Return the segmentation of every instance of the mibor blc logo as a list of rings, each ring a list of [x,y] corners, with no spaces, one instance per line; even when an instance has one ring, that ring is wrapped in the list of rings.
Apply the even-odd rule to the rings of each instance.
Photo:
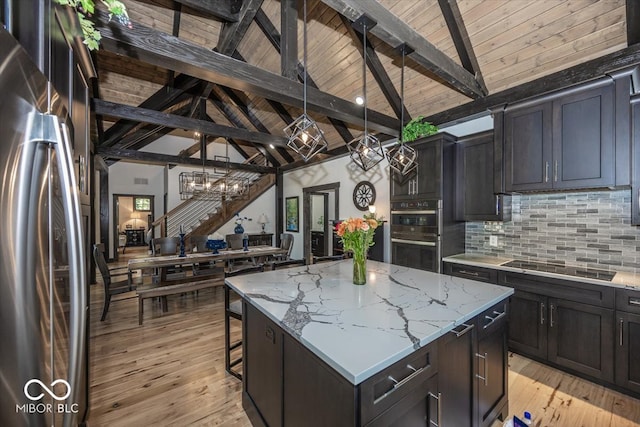
[[[65,379],[58,379],[54,381],[48,386],[38,379],[31,379],[25,383],[23,390],[25,397],[33,402],[38,401],[44,397],[46,393],[56,401],[60,402],[65,400],[71,395],[71,386]],[[78,413],[78,403],[69,404],[65,403],[24,403],[22,404],[16,404],[16,413],[36,413],[40,414],[47,413]],[[65,388],[64,394],[58,396],[53,389],[57,384],[63,384]]]

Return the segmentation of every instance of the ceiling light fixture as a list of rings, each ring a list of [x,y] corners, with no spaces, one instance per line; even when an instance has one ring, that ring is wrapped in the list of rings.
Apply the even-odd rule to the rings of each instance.
[[[366,36],[367,30],[367,26],[372,27],[377,24],[365,15],[363,15],[353,23],[358,26],[362,26],[363,42],[363,95],[364,117],[364,130],[363,134],[346,144],[352,161],[365,171],[367,171],[379,163],[384,159],[384,151],[380,142],[377,137],[368,133],[367,122],[367,98],[366,75],[367,41]]]
[[[356,104],[359,105],[363,105],[364,103],[364,98],[361,96],[357,96],[355,99]]]
[[[391,168],[399,173],[403,176],[408,174],[417,168],[417,153],[415,149],[403,143],[404,109],[404,76],[405,54],[413,52],[413,50],[404,43],[400,48],[402,55],[401,84],[401,101],[400,106],[401,110],[400,131],[400,135],[397,144],[386,151],[386,155]]]
[[[304,73],[303,80],[303,114],[296,119],[288,126],[283,130],[288,139],[287,146],[300,155],[303,159],[306,162],[318,153],[329,146],[322,131],[314,120],[307,115],[307,18],[307,2],[304,0],[303,5],[303,20],[304,65],[303,69]]]

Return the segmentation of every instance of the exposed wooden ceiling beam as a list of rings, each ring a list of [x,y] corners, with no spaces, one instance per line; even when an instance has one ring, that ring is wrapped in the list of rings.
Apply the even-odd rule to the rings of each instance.
[[[408,56],[418,64],[448,83],[454,89],[471,98],[478,98],[486,95],[472,74],[455,62],[378,2],[374,1],[344,0],[321,0],[322,2],[346,17],[351,21],[355,21],[364,14],[378,24],[369,31],[391,47],[396,48],[404,43],[411,47],[415,51]]]
[[[239,19],[239,12],[242,5],[242,0],[174,0],[175,2],[180,3],[191,8],[191,9],[214,16],[228,22],[237,22]]]
[[[627,42],[628,46],[635,44],[640,42],[640,3],[636,0],[626,0],[626,14]]]
[[[285,146],[287,141],[285,138],[275,136],[216,124],[207,121],[184,117],[172,114],[163,113],[153,110],[113,103],[101,100],[94,100],[93,105],[97,114],[102,114],[106,116],[123,118],[140,122],[161,125],[168,127],[197,131],[208,135],[215,136],[229,137],[256,143],[261,144],[269,144]]]
[[[411,115],[402,103],[399,95],[388,74],[384,68],[368,37],[366,38],[367,60],[368,69],[369,69],[386,99],[398,118],[400,118],[402,113],[402,109],[404,109],[404,116],[405,120],[411,120]],[[344,25],[347,29],[352,39],[362,55],[364,47],[362,35],[354,28],[349,20],[342,15],[339,15]]]
[[[297,0],[281,0],[281,31],[282,37],[280,41],[281,49],[280,48],[281,60],[281,75],[290,79],[296,79],[297,74],[298,54],[298,21]]]
[[[179,34],[181,15],[182,5],[178,2],[175,9],[173,13],[173,18],[172,35],[178,38]],[[168,78],[167,85],[171,87],[174,86],[175,76],[175,72],[170,69]]]
[[[200,150],[200,144],[199,142],[192,145],[186,149],[182,150],[178,155],[182,157],[189,157],[191,156]],[[234,140],[230,138],[225,138],[226,142],[230,145],[245,159],[249,159],[249,154],[245,152],[243,148],[239,146],[239,144]],[[215,123],[215,122],[211,117],[207,115],[205,120]],[[208,143],[214,142],[214,137]]]
[[[456,0],[438,0],[442,13],[450,33],[463,67],[473,75],[480,86],[484,94],[488,94],[488,90],[484,81],[482,75],[478,61],[469,38],[469,36]]]
[[[147,63],[187,74],[200,79],[212,82],[298,107],[302,107],[303,97],[303,85],[264,70],[169,35],[146,27],[138,23],[134,23],[132,28],[125,31],[116,22],[109,22],[105,14],[100,12],[97,16],[96,27],[102,34],[102,47],[106,50],[122,55],[134,57]],[[362,109],[353,103],[312,88],[307,88],[307,110],[348,122],[363,125]],[[391,135],[397,135],[399,127],[398,119],[370,110],[368,114],[368,128]]]
[[[473,101],[425,118],[424,120],[437,125],[452,122],[484,112],[496,106],[518,102],[536,96],[602,77],[609,73],[640,64],[640,44],[636,44],[615,52],[560,71],[509,89]]]
[[[125,161],[144,164],[161,165],[169,165],[196,166],[214,168],[212,167],[223,168],[227,167],[232,170],[240,170],[258,173],[275,173],[277,168],[250,164],[245,164],[230,162],[211,160],[205,160],[204,165],[202,160],[198,158],[185,157],[140,151],[136,150],[129,150],[112,147],[98,147],[95,153],[106,159],[119,159]]]
[[[229,22],[224,23],[218,39],[217,51],[225,55],[230,56],[237,48],[240,42],[244,37],[254,17],[257,10],[261,7],[263,0],[244,0],[242,7],[239,13],[239,21],[231,23]]]

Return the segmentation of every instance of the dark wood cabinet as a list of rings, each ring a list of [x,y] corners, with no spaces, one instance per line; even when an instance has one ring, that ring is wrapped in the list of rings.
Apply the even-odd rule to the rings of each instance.
[[[498,274],[497,270],[488,268],[467,265],[448,262],[443,262],[443,270],[444,274],[470,279],[489,283],[498,284]]]
[[[126,241],[126,246],[145,246],[145,235],[146,229],[125,229]]]
[[[441,402],[442,415],[441,419],[444,426],[470,426],[474,418],[476,387],[475,344],[477,340],[476,333],[477,329],[474,321],[467,324],[461,325],[444,336],[439,341],[439,354],[447,354],[439,362],[439,375],[441,379],[439,390],[444,397]]]
[[[616,374],[615,379],[616,384],[634,392],[640,394],[640,291],[624,289],[616,289],[616,333],[614,338],[615,342],[615,360],[616,364],[615,369]]]
[[[506,108],[504,116],[505,184],[507,192],[608,187],[616,185],[615,160],[616,156],[614,92],[615,84],[609,77],[587,85],[571,89],[536,100]]]
[[[640,94],[633,96],[631,103],[631,114],[632,136],[631,140],[632,146],[631,195],[631,225],[640,225]]]
[[[611,382],[613,381],[613,289],[596,285],[548,279],[518,273],[500,272],[499,277],[499,284],[515,287],[515,293],[511,298],[511,312],[509,324],[509,346],[514,351],[584,375],[591,378]]]
[[[459,173],[456,179],[456,185],[458,196],[462,202],[457,210],[458,219],[466,221],[510,221],[510,196],[496,194],[503,190],[495,189],[496,175],[502,175],[501,155],[496,155],[496,150],[493,130],[472,135],[459,139],[456,148],[457,168]],[[501,182],[501,177],[496,178]]]
[[[325,233],[322,231],[311,231],[311,251],[314,256],[323,256],[327,255],[326,251],[325,242]]]
[[[263,245],[268,246],[273,246],[273,233],[256,233],[254,234],[247,234],[248,238],[248,246],[259,246]]]
[[[416,150],[418,166],[415,171],[407,176],[402,176],[396,172],[392,172],[390,194],[391,201],[398,201],[412,199],[442,199],[444,191],[443,186],[448,184],[453,185],[455,173],[455,160],[454,145],[456,138],[448,133],[441,133],[427,137],[422,138],[408,144]]]

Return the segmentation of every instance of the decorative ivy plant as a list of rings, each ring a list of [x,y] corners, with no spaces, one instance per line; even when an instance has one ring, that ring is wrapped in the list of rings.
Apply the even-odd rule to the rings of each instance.
[[[54,0],[54,2],[64,6],[68,6],[75,9],[80,23],[83,34],[84,42],[90,50],[96,50],[98,49],[101,36],[100,32],[96,29],[94,23],[89,19],[95,11],[95,4],[94,0]],[[132,28],[125,6],[120,0],[99,0],[108,8],[110,21],[114,16],[116,20],[127,27]]]
[[[422,137],[434,134],[438,132],[438,127],[428,122],[423,121],[424,116],[420,116],[415,118],[410,121],[403,127],[402,132],[402,142],[410,142]]]

